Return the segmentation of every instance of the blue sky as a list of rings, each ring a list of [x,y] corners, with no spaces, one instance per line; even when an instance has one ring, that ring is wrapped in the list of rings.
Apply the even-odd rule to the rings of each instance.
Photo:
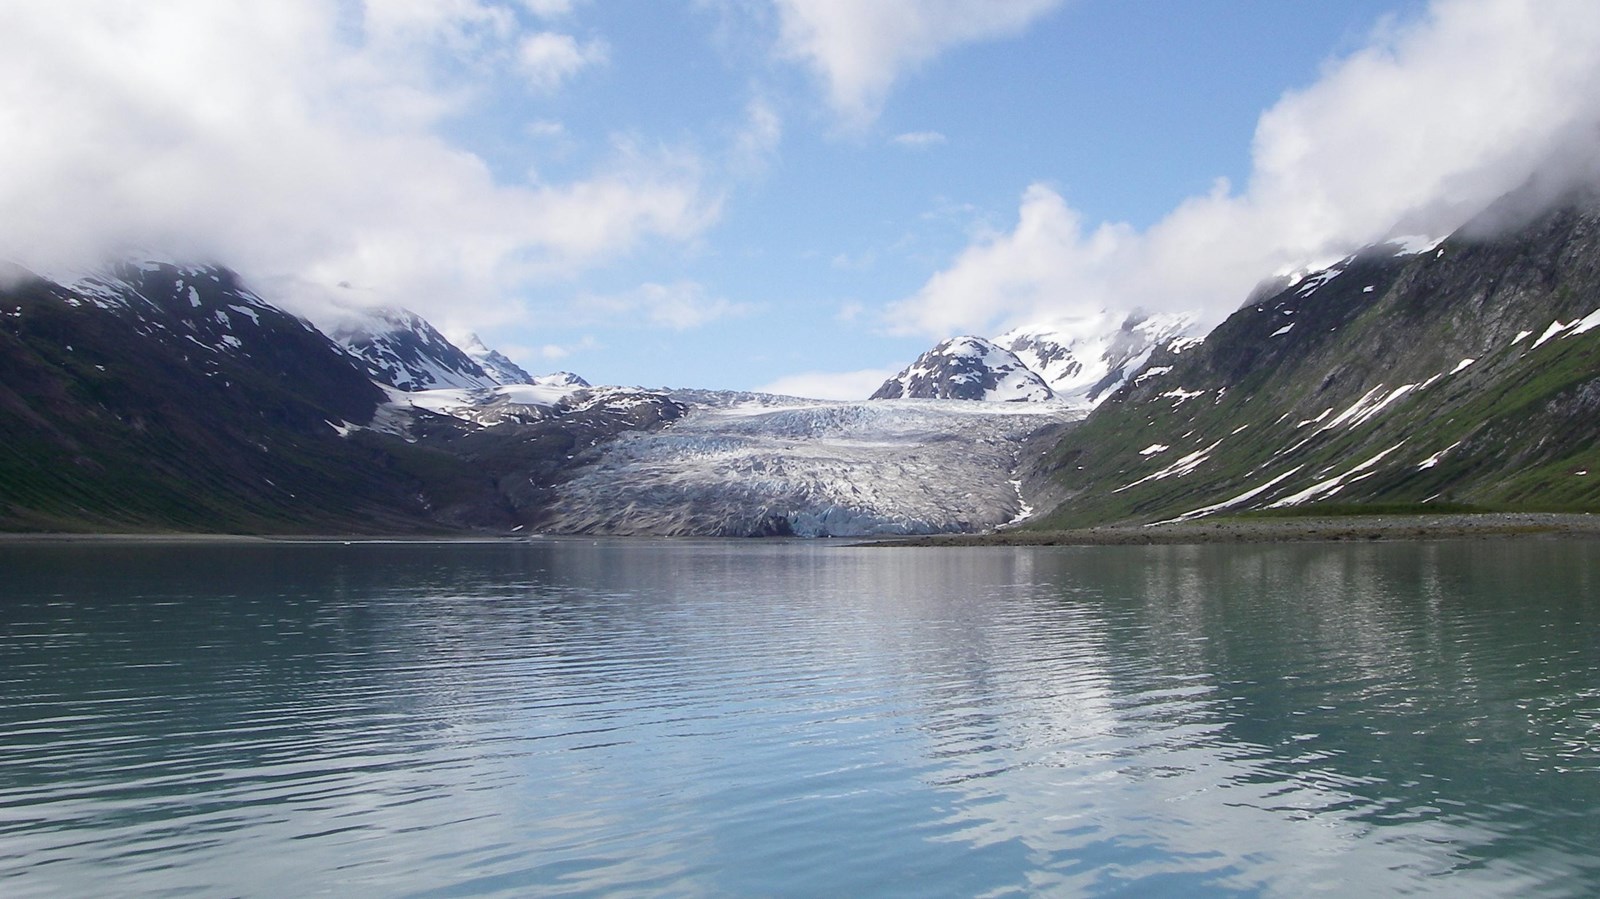
[[[19,137],[0,148],[0,253],[46,271],[69,268],[116,247],[213,258],[240,269],[264,295],[326,320],[343,304],[404,304],[457,335],[472,329],[534,371],[569,369],[602,383],[782,390],[859,397],[940,338],[1040,321],[1119,316],[1132,308],[1191,310],[1213,324],[1273,271],[1338,255],[1397,231],[1444,232],[1568,145],[1591,149],[1600,112],[1600,6],[1576,0],[1344,0],[1340,3],[1143,0],[301,0],[255,5],[178,0],[126,5],[80,0],[16,0],[0,10],[0,130]]]

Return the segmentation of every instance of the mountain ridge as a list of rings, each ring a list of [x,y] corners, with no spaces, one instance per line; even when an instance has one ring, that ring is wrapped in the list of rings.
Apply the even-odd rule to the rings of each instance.
[[[1513,195],[1437,245],[1378,244],[1320,269],[1267,280],[1203,340],[1188,334],[1183,317],[1125,316],[1108,332],[1095,321],[1009,331],[1003,342],[970,336],[942,342],[880,391],[903,397],[921,392],[964,399],[880,399],[852,404],[720,391],[595,387],[568,372],[534,377],[473,339],[466,351],[405,309],[369,312],[338,339],[261,298],[224,267],[133,260],[57,281],[10,269],[0,281],[0,412],[9,424],[0,448],[0,530],[396,533],[854,534],[1180,522],[1222,514],[1313,510],[1328,503],[1387,508],[1594,509],[1600,504],[1600,200],[1587,191],[1540,215],[1523,215],[1530,201]]]
[[[1600,205],[1580,196],[1512,231],[1492,234],[1477,220],[1425,253],[1407,253],[1394,244],[1370,249],[1274,293],[1259,293],[1187,354],[1157,358],[1043,457],[1029,479],[1053,504],[1036,527],[1184,520],[1227,512],[1312,507],[1321,502],[1409,504],[1450,503],[1510,508],[1591,508],[1600,503],[1594,419],[1600,400]]]
[[[374,314],[388,325],[358,352],[252,292],[225,267],[153,261],[115,263],[58,283],[17,267],[0,285],[0,409],[11,423],[0,445],[0,529],[16,531],[172,531],[268,533],[438,533],[515,529],[535,514],[548,486],[580,461],[581,451],[632,429],[657,427],[681,414],[682,407],[658,394],[634,390],[595,391],[565,372],[543,384],[497,385],[419,316],[392,311]],[[421,375],[466,386],[417,391]],[[417,339],[391,341],[397,330]]]
[[[940,342],[878,388],[871,398],[957,399],[996,402],[1058,402],[1086,410],[1093,408],[1140,370],[1156,350],[1179,352],[1204,340],[1191,334],[1198,320],[1192,313],[1147,314],[1135,311],[1121,316],[1106,310],[1070,321],[1041,322],[1018,327],[993,338],[965,335]]]

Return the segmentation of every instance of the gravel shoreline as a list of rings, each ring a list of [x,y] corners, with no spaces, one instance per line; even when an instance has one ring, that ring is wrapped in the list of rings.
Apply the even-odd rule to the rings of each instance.
[[[293,544],[406,544],[525,542],[526,538],[516,535],[392,535],[372,534],[350,535],[256,535],[189,533],[40,533],[0,532],[0,544],[116,543],[121,544],[221,544],[250,545]]]
[[[1223,518],[1154,525],[1111,525],[1065,530],[1036,530],[1014,529],[977,534],[944,534],[862,539],[850,545],[880,547],[929,546],[1049,546],[1218,544],[1385,541],[1523,537],[1570,538],[1600,538],[1600,515],[1573,513],[1481,513],[1461,514],[1285,518]],[[515,543],[552,535],[470,534],[428,535],[252,535],[177,533],[0,533],[0,544],[105,542],[158,544],[167,543],[260,544],[285,543]]]
[[[1152,545],[1425,540],[1442,539],[1522,537],[1600,537],[1600,515],[1560,513],[1485,513],[1463,514],[1301,518],[1229,518],[1154,525],[1115,525],[1055,531],[1014,529],[981,534],[945,534],[886,539],[857,544],[865,546],[1044,546],[1067,545]]]

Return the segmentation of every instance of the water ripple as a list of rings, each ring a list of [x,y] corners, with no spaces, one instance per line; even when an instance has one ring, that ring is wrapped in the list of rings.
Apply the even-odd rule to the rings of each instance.
[[[1600,821],[1600,617],[1594,548],[1576,542],[1358,547],[1136,548],[877,552],[806,543],[551,541],[526,546],[0,547],[0,892],[8,896],[353,893],[385,895],[1166,894],[1448,893],[1581,895],[1600,889]]]

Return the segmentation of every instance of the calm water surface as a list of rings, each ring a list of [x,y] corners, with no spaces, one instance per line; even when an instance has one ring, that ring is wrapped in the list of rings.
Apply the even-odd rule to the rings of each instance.
[[[1298,895],[1313,894],[1583,895],[1600,892],[1600,543],[1541,541],[1255,547],[1115,547],[885,551],[807,542],[546,541],[525,545],[0,545],[0,895],[957,895]]]

